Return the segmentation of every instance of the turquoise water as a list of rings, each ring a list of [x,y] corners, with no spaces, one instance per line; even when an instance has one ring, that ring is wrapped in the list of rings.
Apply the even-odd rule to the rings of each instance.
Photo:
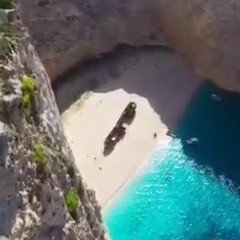
[[[240,240],[240,200],[238,190],[240,183],[240,143],[239,139],[240,133],[240,99],[238,95],[227,93],[206,82],[194,97],[186,113],[175,130],[177,138],[173,140],[163,149],[157,150],[153,157],[145,167],[139,177],[132,182],[105,215],[104,219],[113,240]],[[199,144],[194,146],[185,143],[190,136],[199,138]],[[214,92],[221,96],[221,101],[214,100],[210,95]]]

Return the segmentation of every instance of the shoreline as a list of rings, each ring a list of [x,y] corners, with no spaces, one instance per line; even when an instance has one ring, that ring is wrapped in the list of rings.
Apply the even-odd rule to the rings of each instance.
[[[115,195],[134,173],[139,166],[148,159],[149,155],[157,146],[159,142],[165,141],[167,128],[160,120],[158,115],[152,110],[147,100],[135,95],[130,95],[122,90],[117,90],[102,96],[97,93],[87,93],[81,99],[62,115],[65,133],[71,145],[74,155],[77,156],[76,160],[85,160],[76,162],[87,184],[96,191],[96,195],[103,209],[112,197]],[[105,138],[114,126],[129,100],[137,102],[137,111],[136,116],[131,125],[127,127],[127,132],[123,139],[117,143],[114,150],[106,157],[103,156],[103,144]],[[94,113],[99,114],[102,112],[102,116],[98,119],[99,125],[93,117]],[[79,137],[76,130],[77,126],[83,126],[82,132]],[[145,122],[150,125],[141,129],[143,122]],[[113,103],[113,107],[109,110],[109,103]],[[91,126],[91,129],[86,129],[87,125]],[[157,137],[154,139],[154,133],[157,133]],[[93,136],[98,139],[92,139]],[[138,149],[138,142],[140,146]]]
[[[153,153],[161,144],[170,140],[165,131],[173,129],[182,115],[192,95],[196,90],[201,82],[200,78],[196,76],[180,57],[175,53],[145,50],[145,51],[128,55],[102,62],[83,74],[79,72],[79,76],[66,82],[66,88],[63,87],[60,92],[63,98],[60,101],[69,101],[70,97],[69,93],[71,88],[75,93],[77,87],[80,88],[80,81],[85,83],[91,80],[95,82],[94,91],[87,91],[76,101],[74,97],[71,105],[62,115],[62,120],[66,136],[69,142],[76,160],[76,164],[80,171],[84,180],[90,188],[94,189],[98,200],[103,210],[106,211],[112,202],[132,179],[136,177],[140,171],[141,167],[145,165]],[[136,116],[132,123],[127,128],[127,132],[123,139],[119,141],[111,154],[106,157],[103,156],[102,151],[104,140],[115,125],[122,112],[130,101],[136,102],[137,106]],[[156,138],[153,136],[157,134]]]
[[[163,141],[159,142],[156,146],[142,162],[140,162],[138,166],[133,170],[132,174],[128,176],[128,177],[123,183],[113,194],[108,200],[105,204],[104,206],[101,206],[103,214],[107,213],[110,208],[111,210],[112,205],[116,202],[117,202],[119,198],[126,188],[135,180],[142,174],[142,171],[146,165],[150,163],[154,154],[158,151],[162,149],[170,142],[172,138],[166,135],[165,136],[166,138],[164,142]]]

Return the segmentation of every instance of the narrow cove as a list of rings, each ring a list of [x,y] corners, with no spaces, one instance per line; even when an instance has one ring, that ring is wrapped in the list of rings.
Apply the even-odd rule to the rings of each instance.
[[[113,240],[214,240],[240,240],[240,201],[238,191],[240,183],[239,167],[240,155],[239,141],[240,131],[239,123],[240,119],[240,97],[236,94],[225,92],[206,80],[201,86],[189,105],[184,115],[177,125],[174,132],[178,138],[172,140],[167,146],[156,151],[152,158],[145,166],[138,177],[129,184],[105,214],[104,219]],[[193,137],[197,137],[200,142],[196,145],[187,144],[186,140]]]

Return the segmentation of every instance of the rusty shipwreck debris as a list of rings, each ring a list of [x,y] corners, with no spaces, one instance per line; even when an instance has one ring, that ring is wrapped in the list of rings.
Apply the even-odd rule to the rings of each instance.
[[[126,126],[125,128],[124,124],[130,125],[132,122],[136,114],[136,108],[137,106],[135,102],[130,102],[126,107],[120,117],[115,126],[110,133],[109,133],[104,142],[104,148],[103,152],[104,156],[105,156],[111,153],[118,142],[125,136],[126,132]]]

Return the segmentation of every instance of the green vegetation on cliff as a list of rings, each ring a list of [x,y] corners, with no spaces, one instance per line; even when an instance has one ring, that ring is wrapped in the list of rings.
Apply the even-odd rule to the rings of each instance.
[[[9,24],[0,24],[0,31],[1,35],[4,35],[6,37],[14,37],[14,38],[22,36],[23,34],[20,29],[13,25]]]
[[[13,8],[13,1],[11,0],[0,0],[0,8],[3,9],[9,9]]]
[[[13,46],[13,44],[10,38],[3,36],[4,37],[0,37],[0,60],[2,60],[9,56],[9,55],[11,52],[11,50]]]
[[[24,75],[22,78],[22,91],[23,93],[22,98],[22,102],[24,111],[24,115],[28,118],[31,116],[32,102],[34,97],[34,93],[37,91],[37,87],[36,80],[31,76]]]
[[[71,216],[75,219],[76,219],[77,207],[78,209],[79,203],[79,197],[75,189],[73,188],[71,188],[67,193],[65,196],[65,202],[69,212]]]
[[[23,36],[23,33],[21,33],[20,29],[13,25],[9,24],[0,24],[0,60],[4,60],[6,57],[10,57],[11,54],[13,49],[14,49],[14,42]]]
[[[25,28],[21,26],[20,21],[14,23],[14,10],[5,11],[1,8],[10,8],[14,3],[9,0],[0,0],[0,54],[0,97],[1,153],[1,177],[4,181],[4,190],[1,194],[0,201],[2,218],[0,224],[1,236],[5,236],[9,239],[24,239],[28,240],[47,239],[75,239],[80,238],[86,240],[92,239],[103,240],[105,233],[101,224],[100,209],[96,201],[94,192],[89,191],[83,183],[80,175],[74,165],[73,157],[62,131],[59,114],[47,74],[31,43]],[[16,215],[19,221],[16,222]]]
[[[23,92],[27,93],[32,94],[37,90],[37,85],[35,79],[31,76],[24,75],[22,78],[22,88]]]
[[[34,157],[37,167],[37,172],[40,174],[44,173],[47,165],[47,156],[46,149],[42,142],[40,141],[34,145],[33,149],[33,153]]]

